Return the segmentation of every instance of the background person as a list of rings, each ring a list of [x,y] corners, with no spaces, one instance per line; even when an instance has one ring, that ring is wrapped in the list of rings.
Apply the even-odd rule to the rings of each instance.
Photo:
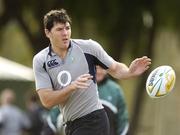
[[[14,104],[15,100],[15,93],[10,89],[3,89],[0,96],[1,105],[0,110],[0,126],[1,124],[0,131],[0,135],[22,135],[23,131],[25,131],[29,129],[31,125],[31,124],[28,118],[24,112],[18,107]]]
[[[128,112],[126,106],[124,94],[122,88],[114,81],[107,76],[107,71],[100,67],[101,66],[96,66],[96,71],[97,69],[96,76],[96,80],[98,84],[98,90],[99,96],[104,107],[107,113],[110,123],[110,135],[126,135],[128,130],[129,125],[128,116]]]
[[[44,128],[45,124],[45,120],[47,116],[47,112],[48,112],[40,103],[39,98],[37,94],[38,93],[33,93],[27,92],[26,97],[26,101],[27,113],[29,118],[31,122],[31,128],[29,130],[30,135],[41,135],[42,132]]]

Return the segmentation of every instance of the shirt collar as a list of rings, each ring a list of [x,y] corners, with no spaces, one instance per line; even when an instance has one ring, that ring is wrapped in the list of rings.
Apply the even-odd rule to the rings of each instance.
[[[50,43],[49,45],[49,50],[48,55],[50,56],[54,56],[57,55],[53,52],[52,48],[52,45]],[[71,48],[72,44],[70,39],[70,42],[68,48],[68,49]]]

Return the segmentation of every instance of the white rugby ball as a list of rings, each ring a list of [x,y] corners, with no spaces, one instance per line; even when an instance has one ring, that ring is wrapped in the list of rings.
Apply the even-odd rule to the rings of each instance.
[[[160,66],[154,69],[149,75],[146,82],[146,90],[149,96],[153,98],[159,98],[169,94],[172,90],[173,90],[176,78],[175,72],[172,67],[167,65],[162,65],[164,66]]]

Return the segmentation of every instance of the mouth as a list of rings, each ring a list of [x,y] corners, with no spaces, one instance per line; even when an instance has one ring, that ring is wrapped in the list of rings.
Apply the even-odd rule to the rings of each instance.
[[[69,39],[68,38],[64,38],[62,41],[65,43],[69,42]]]

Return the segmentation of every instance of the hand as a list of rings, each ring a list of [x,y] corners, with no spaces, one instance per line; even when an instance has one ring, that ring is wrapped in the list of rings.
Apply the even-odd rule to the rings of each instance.
[[[143,56],[143,57],[135,59],[136,60],[132,61],[129,67],[129,71],[133,76],[137,76],[141,74],[146,71],[149,67],[151,63],[151,59],[146,56]]]
[[[71,83],[72,86],[74,90],[77,89],[87,89],[90,85],[88,82],[89,80],[93,78],[93,76],[89,74],[82,74],[84,75],[80,75],[76,80]]]

